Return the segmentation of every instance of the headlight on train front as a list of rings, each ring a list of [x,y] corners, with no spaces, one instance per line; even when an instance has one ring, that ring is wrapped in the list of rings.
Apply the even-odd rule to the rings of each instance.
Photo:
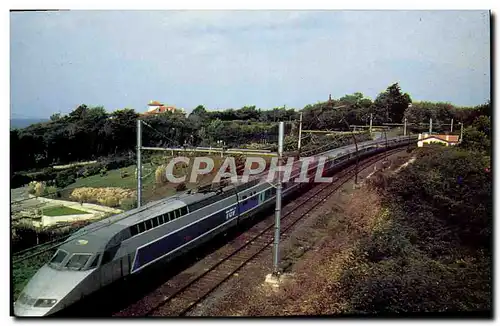
[[[34,306],[37,307],[51,307],[58,301],[55,299],[39,299],[35,302]]]

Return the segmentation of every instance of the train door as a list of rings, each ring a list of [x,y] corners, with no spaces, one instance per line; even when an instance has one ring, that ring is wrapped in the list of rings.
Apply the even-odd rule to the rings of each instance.
[[[109,248],[104,251],[101,266],[101,283],[103,287],[113,282],[121,277],[121,269],[122,259],[114,259],[119,246],[115,246],[110,248]]]
[[[266,191],[262,191],[261,193],[260,191],[258,198],[259,196],[259,204],[263,204],[261,203],[265,202],[266,198],[265,193],[266,195]]]

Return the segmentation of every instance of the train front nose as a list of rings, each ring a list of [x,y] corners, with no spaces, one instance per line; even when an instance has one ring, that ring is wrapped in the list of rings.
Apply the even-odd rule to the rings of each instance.
[[[30,317],[51,315],[56,312],[73,303],[79,297],[79,293],[76,289],[92,271],[59,271],[45,265],[34,275],[23,290],[21,294],[14,304],[14,314],[19,317]]]
[[[23,303],[18,302],[14,303],[14,315],[17,317],[41,317],[49,315],[51,312],[52,308],[50,308],[36,307],[24,304],[24,303]]]

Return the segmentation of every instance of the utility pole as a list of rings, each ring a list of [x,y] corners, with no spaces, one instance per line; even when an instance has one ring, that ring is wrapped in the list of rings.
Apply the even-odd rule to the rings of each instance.
[[[372,134],[372,125],[373,115],[371,112],[370,117],[370,122],[369,131],[371,137]]]
[[[432,118],[430,118],[429,131],[429,135],[432,135]]]
[[[281,207],[282,186],[281,181],[281,171],[278,171],[278,177],[276,191],[275,223],[274,247],[273,262],[274,267],[273,270],[273,275],[278,277],[279,273],[279,243],[280,229]],[[284,122],[279,122],[279,128],[278,151],[278,166],[282,164],[283,151],[284,133]]]
[[[388,142],[387,137],[386,128],[384,128],[385,142],[386,145],[385,150],[385,156],[384,161],[387,161],[387,156],[388,146]]]
[[[404,136],[406,136],[407,121],[407,118],[405,118],[404,121]]]
[[[454,122],[453,118],[451,118],[451,122],[450,133],[454,132],[453,131],[453,122]]]
[[[142,127],[141,122],[142,122],[139,118],[137,121],[137,208],[141,207],[142,189],[142,163],[141,159],[142,139]]]
[[[349,123],[343,118],[339,121],[339,123],[343,121],[344,121],[348,128],[348,129],[350,132],[354,142],[356,151],[356,157],[355,176],[355,181],[354,186],[356,186],[358,182],[358,175],[359,169],[358,171],[359,166],[359,162],[358,147],[356,138],[354,132],[351,131]]]
[[[460,136],[460,142],[462,142],[463,136],[463,123],[461,122],[459,123],[461,127]]]
[[[298,155],[300,158],[301,142],[302,126],[302,120],[303,114],[301,111],[300,115],[299,126],[298,143]]]

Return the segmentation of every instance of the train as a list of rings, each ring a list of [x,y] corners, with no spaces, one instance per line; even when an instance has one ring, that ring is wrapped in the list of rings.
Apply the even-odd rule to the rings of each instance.
[[[164,263],[184,254],[245,221],[275,204],[276,186],[259,175],[250,180],[201,191],[186,191],[110,217],[88,225],[71,234],[58,248],[50,260],[35,273],[14,303],[14,315],[19,317],[30,316],[48,316],[67,308],[87,296],[115,282],[155,264]],[[368,141],[358,144],[358,155],[353,144],[322,153],[327,158],[323,167],[323,176],[330,175],[359,158],[366,157],[385,150],[406,145],[415,139],[397,137],[382,141]],[[299,176],[300,166],[296,161],[290,181],[282,183],[282,196],[285,198],[311,184],[293,182],[294,178]],[[317,162],[309,167],[307,177],[314,177],[318,167]]]

